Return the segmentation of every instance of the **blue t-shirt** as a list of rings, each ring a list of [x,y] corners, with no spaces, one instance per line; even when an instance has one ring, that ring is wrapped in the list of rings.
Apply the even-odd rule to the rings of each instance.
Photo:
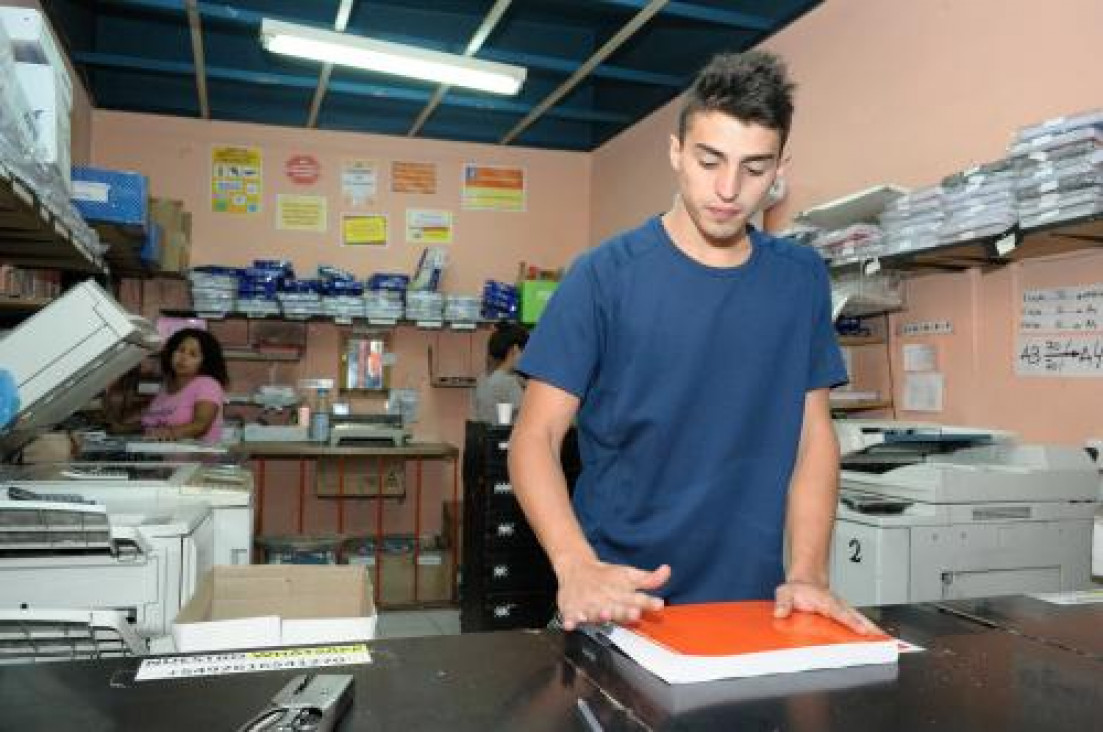
[[[672,603],[771,598],[783,578],[782,555],[787,492],[799,442],[806,391],[842,384],[847,378],[832,326],[829,281],[825,264],[814,250],[750,229],[752,252],[743,266],[712,268],[690,258],[674,245],[658,217],[578,257],[548,304],[524,351],[519,371],[581,398],[577,421],[583,471],[575,486],[574,506],[582,527],[600,559],[647,569],[670,563],[673,577],[658,593]]]

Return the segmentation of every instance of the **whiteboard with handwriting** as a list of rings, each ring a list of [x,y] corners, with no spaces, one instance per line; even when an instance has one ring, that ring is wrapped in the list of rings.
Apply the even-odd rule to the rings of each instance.
[[[1015,361],[1015,369],[1018,376],[1065,377],[1103,377],[1103,334],[1089,335],[1019,336]]]
[[[1067,287],[1033,290],[1023,292],[1020,319],[1020,332],[1024,334],[1053,332],[1060,333],[1078,333],[1103,331],[1103,283],[1081,287]]]

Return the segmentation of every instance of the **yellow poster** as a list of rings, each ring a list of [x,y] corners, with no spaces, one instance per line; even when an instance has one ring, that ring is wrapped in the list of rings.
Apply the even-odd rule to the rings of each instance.
[[[277,198],[277,230],[317,232],[323,233],[327,231],[327,199],[322,196],[279,194]]]
[[[485,166],[466,164],[463,168],[461,187],[461,200],[462,208],[470,210],[486,210],[523,212],[526,206],[525,173],[523,168]]]
[[[262,183],[262,154],[259,147],[215,146],[211,152],[211,201],[212,211],[220,213],[247,214],[259,213],[261,209]]]
[[[347,215],[343,217],[342,236],[342,244],[348,246],[386,246],[388,242],[388,223],[387,216],[383,214],[366,214],[364,215]]]

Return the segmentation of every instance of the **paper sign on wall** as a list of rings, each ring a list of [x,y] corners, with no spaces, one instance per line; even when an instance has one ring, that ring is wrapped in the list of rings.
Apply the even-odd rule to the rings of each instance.
[[[451,243],[453,238],[453,220],[451,211],[439,210],[406,209],[406,240],[411,243],[426,244],[444,244]]]
[[[298,185],[311,185],[317,182],[321,174],[321,165],[314,156],[307,154],[297,154],[292,156],[285,162],[284,171],[289,180]]]
[[[907,411],[932,412],[939,412],[943,411],[944,387],[944,374],[933,373],[910,373],[905,376],[903,400],[903,409]]]
[[[1047,337],[1019,335],[1015,360],[1015,371],[1017,375],[1031,377],[1103,377],[1103,334],[1087,336],[1083,335],[1075,336],[1062,335]]]
[[[436,165],[432,163],[427,163],[403,161],[394,161],[391,166],[392,191],[398,193],[412,193],[431,194],[436,192]]]
[[[312,196],[281,194],[277,196],[277,230],[323,232],[327,231],[327,199],[322,196]]]
[[[343,201],[346,207],[353,209],[361,208],[374,202],[378,192],[378,165],[376,161],[368,160],[348,160],[343,164],[341,180]]]
[[[1065,287],[1031,290],[1023,292],[1020,316],[1020,333],[1054,332],[1078,333],[1103,330],[1103,283],[1081,287]]]
[[[386,246],[388,241],[388,229],[387,216],[382,214],[368,214],[366,215],[347,215],[343,217],[342,232],[342,243],[346,246]]]
[[[933,371],[936,367],[936,346],[929,344],[904,344],[903,349],[903,355],[904,371],[909,372],[920,372]]]
[[[461,186],[461,204],[463,209],[523,212],[526,206],[525,173],[523,168],[484,166],[467,164],[463,166]]]
[[[259,147],[216,146],[211,149],[211,201],[212,211],[220,213],[247,214],[258,213],[261,208],[262,182],[262,154]]]

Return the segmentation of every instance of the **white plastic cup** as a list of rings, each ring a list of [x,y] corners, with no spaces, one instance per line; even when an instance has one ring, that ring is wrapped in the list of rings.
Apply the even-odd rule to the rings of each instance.
[[[497,424],[503,426],[510,425],[512,422],[512,417],[513,405],[510,403],[496,403],[497,419]]]

